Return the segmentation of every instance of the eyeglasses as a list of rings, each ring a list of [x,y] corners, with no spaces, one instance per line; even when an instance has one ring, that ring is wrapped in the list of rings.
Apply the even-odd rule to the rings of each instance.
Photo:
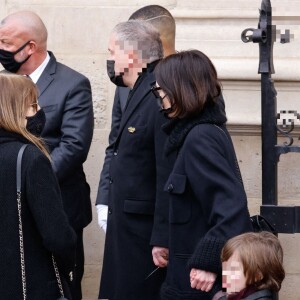
[[[161,90],[162,90],[162,88],[158,86],[154,85],[151,88],[151,90],[154,95],[157,99],[158,100],[158,104],[161,108],[163,105],[163,100],[167,95],[166,93],[162,98],[160,95],[158,91]]]
[[[31,107],[35,108],[36,111],[38,111],[38,102],[35,102],[30,104]]]
[[[151,87],[152,94],[153,93],[156,98],[160,98],[160,96],[158,92],[158,90],[161,90],[161,87],[154,85]]]

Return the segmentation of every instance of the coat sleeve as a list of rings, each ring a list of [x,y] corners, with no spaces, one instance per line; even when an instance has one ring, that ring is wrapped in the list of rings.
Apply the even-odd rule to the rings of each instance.
[[[31,212],[38,230],[41,236],[44,247],[50,252],[53,253],[60,265],[64,267],[64,271],[68,274],[74,268],[75,258],[76,236],[68,221],[68,220],[63,208],[61,196],[57,180],[54,174],[49,161],[45,156],[40,153],[33,158],[25,172],[26,192],[26,198]]]
[[[155,127],[155,147],[156,169],[156,197],[154,218],[154,222],[151,239],[151,246],[158,246],[168,248],[169,224],[169,202],[168,193],[164,192],[164,186],[170,174],[174,164],[173,157],[164,157],[164,148],[167,136],[163,131],[161,127],[166,121],[165,117],[160,113],[158,107],[155,116],[156,116]]]
[[[109,146],[106,148],[104,161],[102,169],[100,176],[96,201],[96,205],[100,204],[104,205],[108,205],[109,181],[109,168],[111,159],[113,152],[113,143],[117,137],[122,116],[122,112],[121,101],[126,101],[126,99],[120,99],[119,87],[115,90],[114,104],[113,102],[111,129],[109,136]]]
[[[86,160],[91,143],[93,134],[93,128],[94,120],[91,88],[89,80],[85,77],[81,76],[78,80],[74,82],[73,87],[69,92],[65,101],[65,103],[60,130],[61,130],[61,139],[58,147],[54,148],[51,153],[52,165],[59,181],[63,181],[67,176],[72,174],[72,171],[83,164]]]
[[[221,265],[220,256],[223,245],[228,239],[232,237],[248,231],[252,231],[249,214],[247,206],[247,200],[243,185],[235,173],[234,166],[230,165],[229,160],[229,156],[235,155],[226,136],[217,128],[210,125],[201,125],[194,128],[189,135],[183,150],[185,155],[185,167],[191,188],[206,217],[206,222],[209,228],[205,235],[199,242],[189,262],[190,268],[195,268],[221,274]]]

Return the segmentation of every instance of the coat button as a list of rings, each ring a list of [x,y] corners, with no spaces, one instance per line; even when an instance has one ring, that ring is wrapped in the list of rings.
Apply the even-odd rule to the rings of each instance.
[[[110,207],[108,210],[108,214],[112,214],[112,209]]]
[[[118,154],[118,150],[115,150],[113,154],[115,155],[113,156],[117,156]]]
[[[109,178],[109,183],[112,184],[113,183],[113,179],[111,178]]]
[[[169,184],[167,190],[168,188],[168,192],[172,192],[174,187],[173,186],[172,184]]]

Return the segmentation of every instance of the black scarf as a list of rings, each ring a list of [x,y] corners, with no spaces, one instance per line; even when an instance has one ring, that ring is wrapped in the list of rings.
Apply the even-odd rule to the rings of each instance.
[[[220,126],[226,123],[227,119],[225,113],[224,107],[224,103],[219,100],[217,102],[209,105],[206,105],[203,110],[199,115],[193,117],[180,119],[176,118],[171,120],[163,125],[162,128],[169,136],[166,142],[164,151],[166,156],[167,156],[174,151],[179,151],[184,142],[186,137],[190,131],[193,127],[199,124],[214,124]]]

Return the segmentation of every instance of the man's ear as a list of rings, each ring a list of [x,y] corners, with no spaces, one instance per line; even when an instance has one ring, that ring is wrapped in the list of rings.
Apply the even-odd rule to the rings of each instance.
[[[261,271],[258,271],[256,275],[255,276],[255,282],[259,282],[263,279],[263,275],[262,275]]]
[[[31,55],[35,53],[37,49],[37,46],[35,41],[30,41],[29,44],[29,53],[27,54]]]
[[[131,69],[135,67],[136,67],[138,60],[138,51],[133,49],[132,49],[127,52],[128,61],[128,65],[129,69]]]

